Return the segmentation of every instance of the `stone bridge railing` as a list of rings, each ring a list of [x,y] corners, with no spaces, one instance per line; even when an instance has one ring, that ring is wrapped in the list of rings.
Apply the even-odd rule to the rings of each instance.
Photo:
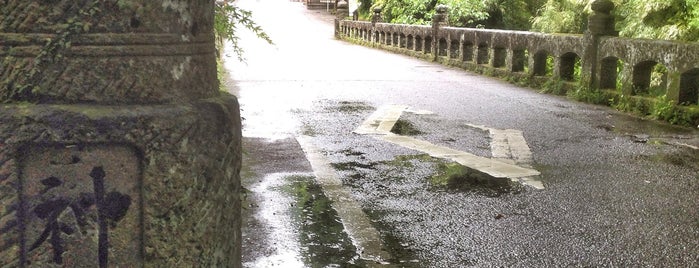
[[[610,14],[613,5],[606,1],[597,1],[593,6],[594,14],[590,18],[588,31],[584,35],[562,34],[548,34],[532,32],[446,27],[446,7],[438,7],[432,26],[379,23],[380,9],[375,10],[375,20],[371,22],[340,20],[337,24],[336,34],[339,38],[352,40],[390,50],[433,60],[467,69],[495,75],[527,79],[540,85],[546,81],[563,81],[569,87],[581,86],[586,89],[602,89],[622,95],[655,97],[664,95],[675,104],[686,106],[698,105],[699,99],[699,43],[635,39],[616,37],[613,18]],[[663,71],[654,73],[654,69]]]

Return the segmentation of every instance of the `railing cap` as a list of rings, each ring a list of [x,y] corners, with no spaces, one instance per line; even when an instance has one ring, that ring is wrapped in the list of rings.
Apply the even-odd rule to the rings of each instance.
[[[614,3],[608,0],[595,0],[591,5],[591,9],[594,11],[608,14],[615,8]]]

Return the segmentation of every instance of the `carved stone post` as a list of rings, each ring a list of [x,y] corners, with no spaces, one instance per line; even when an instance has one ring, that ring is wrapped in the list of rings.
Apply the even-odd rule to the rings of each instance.
[[[379,42],[379,35],[375,28],[376,23],[378,23],[382,22],[382,15],[381,17],[382,8],[380,7],[375,7],[373,11],[374,11],[374,14],[373,14],[371,23],[372,25],[371,42]]]
[[[588,29],[585,33],[584,37],[585,51],[582,61],[581,83],[591,88],[599,88],[598,51],[601,37],[606,36],[617,36],[618,32],[615,29],[614,17],[611,13],[614,8],[614,4],[608,0],[595,0],[591,5],[593,13],[588,20]]]
[[[338,38],[345,34],[341,28],[340,21],[341,21],[347,18],[349,14],[348,3],[348,2],[344,0],[340,0],[337,4],[336,10],[335,27],[335,37]]]
[[[4,0],[0,12],[0,100],[3,104],[0,110],[0,263],[13,267],[240,267],[240,226],[239,179],[241,143],[239,108],[235,97],[219,91],[216,70],[216,53],[213,33],[214,1],[184,0],[138,0],[116,1],[77,0]]]
[[[433,16],[432,21],[432,44],[430,53],[432,53],[434,62],[438,60],[439,54],[440,27],[447,26],[448,24],[447,15],[448,17],[448,6],[440,4],[436,8],[436,12]]]

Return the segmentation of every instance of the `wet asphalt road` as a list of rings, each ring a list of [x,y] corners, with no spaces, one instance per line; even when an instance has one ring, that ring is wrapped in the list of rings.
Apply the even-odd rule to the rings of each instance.
[[[254,17],[277,43],[271,47],[244,32],[242,42],[246,50],[247,65],[228,57],[225,66],[231,73],[230,91],[239,97],[244,121],[244,226],[243,259],[247,267],[699,267],[699,151],[690,147],[699,145],[699,131],[623,115],[609,108],[578,103],[456,69],[333,40],[332,17],[323,11],[307,11],[301,3],[278,0],[239,0],[238,5],[254,11]],[[489,135],[471,125],[521,130],[531,150],[534,164],[546,189],[539,190],[519,183],[503,189],[479,185],[437,184],[434,179],[448,162],[365,135],[351,133],[377,109],[391,103],[434,112],[422,115],[405,113],[400,117],[419,131],[412,137],[485,157],[491,157]],[[316,146],[334,169],[344,188],[348,190],[376,229],[390,258],[378,262],[364,259],[354,240],[342,229],[344,219],[338,216],[322,190],[297,137],[303,137]]]

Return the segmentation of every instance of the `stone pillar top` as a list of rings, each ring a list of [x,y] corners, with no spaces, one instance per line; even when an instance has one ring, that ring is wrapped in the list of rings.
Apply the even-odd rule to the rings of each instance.
[[[591,4],[591,8],[594,12],[588,19],[588,32],[593,35],[598,36],[616,36],[619,34],[615,30],[615,26],[614,17],[610,14],[614,8],[614,3],[608,0],[596,0]]]
[[[591,3],[591,9],[594,11],[603,13],[608,14],[615,8],[614,3],[608,0],[595,0],[595,1]]]
[[[82,103],[91,104],[133,104],[180,103],[218,96],[218,84],[216,76],[216,53],[213,34],[214,1],[183,0],[76,1],[72,0],[10,0],[5,2],[0,10],[0,55],[4,65],[0,69],[0,102],[10,103],[15,102],[70,104]]]
[[[436,12],[439,13],[443,14],[448,12],[448,8],[450,8],[446,5],[442,4],[436,6]]]
[[[433,27],[442,26],[448,26],[448,6],[442,4],[438,5],[437,5],[435,9],[436,13],[433,15],[432,19],[433,23]]]
[[[372,25],[378,22],[382,22],[381,14],[382,10],[382,7],[378,6],[373,9],[373,11],[374,13],[372,17]]]

